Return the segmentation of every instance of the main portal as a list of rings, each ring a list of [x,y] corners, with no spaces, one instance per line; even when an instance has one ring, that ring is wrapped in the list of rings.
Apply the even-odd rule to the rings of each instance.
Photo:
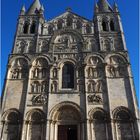
[[[58,140],[77,140],[77,125],[59,125],[58,128]]]

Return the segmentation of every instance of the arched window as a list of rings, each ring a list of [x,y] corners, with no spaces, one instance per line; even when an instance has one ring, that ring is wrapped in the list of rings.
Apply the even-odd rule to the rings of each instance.
[[[72,18],[68,16],[67,19],[67,26],[70,27],[72,26],[72,23],[73,19]]]
[[[30,33],[33,34],[35,33],[36,27],[36,23],[32,23],[30,30]]]
[[[86,27],[86,33],[89,34],[90,34],[92,30],[91,29],[90,25],[87,24]]]
[[[105,21],[102,22],[102,27],[103,31],[107,31],[107,25]]]
[[[60,21],[58,21],[57,25],[57,29],[62,29],[62,22]]]
[[[5,125],[1,128],[4,129],[0,132],[3,132],[2,137],[3,140],[16,140],[20,139],[20,130],[19,130],[20,128],[21,118],[20,114],[17,110],[13,109],[6,111],[3,116],[4,116],[3,121],[4,122],[3,125]]]
[[[29,26],[29,24],[27,23],[25,23],[23,28],[23,32],[24,34],[28,34]]]
[[[115,31],[115,29],[114,22],[112,21],[110,21],[110,29],[111,31]]]
[[[82,27],[82,23],[78,20],[76,24],[76,29],[81,29]]]
[[[40,111],[42,110],[35,109],[33,110],[30,112],[29,112],[27,116],[28,116],[27,119],[28,123],[26,124],[27,126],[26,128],[28,132],[27,131],[26,137],[28,137],[28,140],[41,140],[44,136],[45,138],[43,131],[44,133],[45,127],[44,129],[45,124],[44,126],[45,122],[45,116],[44,112]]]
[[[95,136],[97,140],[108,140],[108,136],[107,132],[108,134],[108,129],[106,121],[107,118],[106,113],[105,111],[99,108],[99,109],[96,110],[93,114],[93,118],[94,122],[93,120],[94,130]]]
[[[62,88],[74,88],[74,66],[70,63],[68,63],[63,66],[62,75]]]
[[[53,28],[50,24],[50,26],[48,26],[48,34],[53,34]]]
[[[132,140],[136,139],[136,133],[134,133],[134,128],[133,117],[131,113],[127,108],[123,107],[117,107],[119,108],[115,109],[114,113],[114,117],[115,123],[117,129],[116,132],[117,130],[118,139],[121,140]]]

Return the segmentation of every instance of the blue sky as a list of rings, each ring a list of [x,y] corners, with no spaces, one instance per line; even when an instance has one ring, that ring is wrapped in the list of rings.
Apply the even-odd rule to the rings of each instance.
[[[139,10],[139,1],[137,0],[116,0],[117,3],[121,14],[125,37],[128,50],[130,57],[134,79],[137,96],[138,96],[139,88],[139,58],[139,41],[138,43],[139,37],[139,18],[138,20],[139,14],[138,16]],[[24,3],[27,9],[33,1],[34,0],[2,0],[2,14],[1,21],[2,19],[1,32],[2,36],[1,38],[2,42],[1,43],[2,47],[1,62],[1,87],[3,87],[4,80],[6,72],[6,67],[8,59],[8,56],[11,52],[13,45],[15,32],[16,30],[16,25],[19,13],[21,8]],[[45,16],[47,20],[51,19],[64,12],[67,7],[71,7],[73,12],[74,12],[80,15],[89,19],[92,19],[94,13],[93,10],[94,0],[40,0],[42,4],[43,3],[45,10]],[[114,0],[108,0],[111,5],[112,5]]]

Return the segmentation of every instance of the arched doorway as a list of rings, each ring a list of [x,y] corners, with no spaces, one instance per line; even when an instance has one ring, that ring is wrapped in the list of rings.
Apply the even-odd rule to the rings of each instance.
[[[84,124],[82,120],[83,120],[80,108],[75,104],[71,103],[62,103],[58,105],[52,110],[51,115],[51,121],[52,119],[50,126],[50,140],[83,140],[84,138],[83,134],[84,132]]]

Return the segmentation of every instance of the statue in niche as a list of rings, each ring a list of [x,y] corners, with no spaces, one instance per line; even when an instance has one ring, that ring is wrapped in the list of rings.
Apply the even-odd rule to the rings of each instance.
[[[90,81],[92,82],[89,82],[88,87],[88,91],[91,92],[95,92],[96,83],[94,81]]]
[[[47,98],[48,100],[47,95],[40,94],[42,95],[34,95],[31,100],[33,105],[40,105],[44,104],[44,106],[47,102]]]
[[[38,93],[39,91],[39,84],[35,82],[32,84],[31,85],[32,90],[31,91],[35,93]]]
[[[53,92],[57,92],[57,82],[53,82],[51,85],[51,91]]]
[[[93,65],[98,65],[99,63],[99,58],[95,57],[91,57],[89,61],[90,64]]]
[[[93,77],[93,69],[94,68],[90,67],[88,69],[88,77]]]
[[[33,72],[33,78],[38,78],[39,76],[39,70],[40,69],[36,68],[35,69]]]
[[[103,102],[101,97],[99,95],[93,94],[95,95],[89,95],[88,98],[88,102],[90,103],[94,103],[94,102],[98,103],[102,103]]]
[[[17,44],[17,53],[23,53],[24,51],[25,46],[24,42],[20,42],[22,41],[18,42],[17,42],[16,46]]]
[[[98,71],[98,69],[97,68],[93,68],[93,77],[96,78],[99,76]]]
[[[46,83],[42,83],[41,90],[42,92],[46,92]]]
[[[47,51],[47,44],[49,44],[45,41],[40,41],[39,44],[39,52],[43,52]]]
[[[108,75],[112,77],[116,77],[115,68],[112,66],[107,66],[107,69]]]
[[[45,78],[46,76],[47,70],[45,69],[47,68],[43,68],[42,71],[42,76],[40,77]]]
[[[105,40],[104,43],[104,47],[105,51],[110,51],[111,50],[111,46],[109,41],[107,40]]]
[[[53,78],[57,78],[57,69],[55,67],[53,70]]]
[[[33,46],[33,42],[28,40],[26,42],[27,53],[35,52],[34,51]]]
[[[18,79],[19,77],[19,73],[20,73],[19,69],[15,69],[11,71],[12,73],[12,77],[11,75],[12,79]]]
[[[103,85],[102,80],[98,80],[96,83],[95,90],[97,92],[102,92],[103,90]]]
[[[87,49],[90,50],[91,50],[91,49],[93,45],[93,40],[91,39],[89,39],[87,43]]]

